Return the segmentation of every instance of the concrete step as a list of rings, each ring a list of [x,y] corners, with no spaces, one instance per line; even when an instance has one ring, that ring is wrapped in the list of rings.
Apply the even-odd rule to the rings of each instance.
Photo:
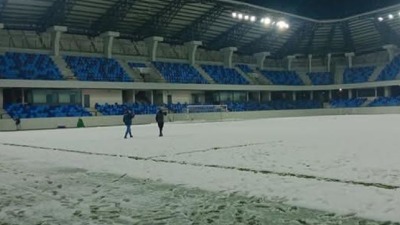
[[[57,66],[59,69],[61,73],[64,78],[64,79],[69,80],[76,80],[76,77],[75,77],[73,72],[72,71],[68,66],[64,59],[60,56],[50,56],[53,61]]]
[[[272,85],[273,83],[258,70],[254,70],[254,76],[257,81],[261,84],[266,85]]]
[[[207,80],[210,84],[214,84],[217,83],[210,77],[212,76],[207,75],[209,74],[205,72],[201,67],[202,66],[196,65],[194,65],[194,68]]]
[[[380,65],[382,66],[377,66],[372,75],[370,76],[368,81],[371,82],[373,82],[377,80],[379,75],[380,75],[380,74],[385,67],[384,65]]]
[[[145,79],[146,82],[153,82],[162,83],[166,83],[166,81],[160,72],[156,69],[152,63],[146,63],[146,65],[148,69],[149,74],[147,74],[147,77]]]
[[[238,67],[234,67],[235,70],[244,78],[252,85],[259,85],[259,84],[256,80],[249,76],[239,68]]]
[[[133,69],[129,66],[128,62],[122,59],[117,59],[117,61],[128,75],[132,78],[133,78],[135,82],[144,82],[143,78],[140,75],[140,71],[137,69]]]
[[[369,98],[359,107],[368,107],[370,103],[371,103],[376,99],[374,98]]]
[[[310,78],[307,74],[306,72],[300,72],[296,73],[298,74],[300,78],[303,82],[305,85],[312,85],[312,82]]]

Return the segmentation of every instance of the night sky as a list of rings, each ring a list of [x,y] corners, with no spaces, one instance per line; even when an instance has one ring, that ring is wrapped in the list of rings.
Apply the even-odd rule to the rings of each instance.
[[[333,19],[342,18],[362,13],[397,4],[399,4],[400,2],[399,0],[243,0],[240,2],[245,2],[266,7],[307,17],[317,19]]]

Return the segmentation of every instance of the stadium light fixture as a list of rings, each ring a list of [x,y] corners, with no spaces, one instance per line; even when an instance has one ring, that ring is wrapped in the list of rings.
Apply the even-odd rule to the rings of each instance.
[[[236,12],[233,12],[232,15],[233,18],[237,18],[237,16],[238,16]]]
[[[284,21],[278,21],[276,24],[277,27],[282,30],[287,29],[289,28],[289,24]]]
[[[389,14],[388,17],[388,19],[392,20],[394,17],[394,15],[393,14]]]
[[[262,19],[261,22],[262,23],[267,26],[271,24],[272,21],[271,20],[269,17],[266,17]]]
[[[250,16],[249,15],[245,15],[244,18],[244,20],[248,21],[250,18]]]
[[[254,22],[258,19],[254,16],[251,16],[250,21],[252,22]]]
[[[384,19],[383,17],[378,17],[378,21],[382,22]]]
[[[239,13],[238,15],[238,19],[241,20],[243,19],[243,14]]]

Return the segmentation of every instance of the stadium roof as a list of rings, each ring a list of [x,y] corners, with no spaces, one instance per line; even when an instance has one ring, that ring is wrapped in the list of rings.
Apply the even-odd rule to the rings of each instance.
[[[49,27],[53,25],[64,25],[68,27],[70,33],[96,36],[105,31],[117,31],[121,33],[122,37],[137,41],[149,36],[163,36],[166,42],[173,44],[183,43],[190,40],[199,40],[203,41],[205,48],[217,50],[229,46],[236,46],[242,54],[250,54],[265,51],[271,52],[274,57],[281,57],[292,54],[309,54],[320,55],[350,52],[364,53],[379,50],[386,44],[395,44],[400,46],[400,4],[362,14],[355,15],[341,19],[319,20],[306,17],[233,0],[0,0],[0,23],[4,23],[6,29],[45,31]],[[267,27],[257,22],[251,22],[232,18],[232,11],[256,16],[259,18],[267,16],[275,20],[284,20],[290,24],[290,28],[284,31],[272,26]],[[357,0],[352,0],[348,2],[360,2]],[[389,13],[393,17],[388,18]],[[382,21],[377,20],[381,17]]]

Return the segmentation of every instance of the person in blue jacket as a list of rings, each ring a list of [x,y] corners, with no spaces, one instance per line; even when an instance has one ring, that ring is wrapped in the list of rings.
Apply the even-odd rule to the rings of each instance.
[[[132,121],[135,116],[134,112],[132,112],[129,110],[127,110],[124,115],[123,117],[123,121],[126,126],[126,130],[124,138],[126,139],[129,133],[131,139],[133,137],[131,131]]]

